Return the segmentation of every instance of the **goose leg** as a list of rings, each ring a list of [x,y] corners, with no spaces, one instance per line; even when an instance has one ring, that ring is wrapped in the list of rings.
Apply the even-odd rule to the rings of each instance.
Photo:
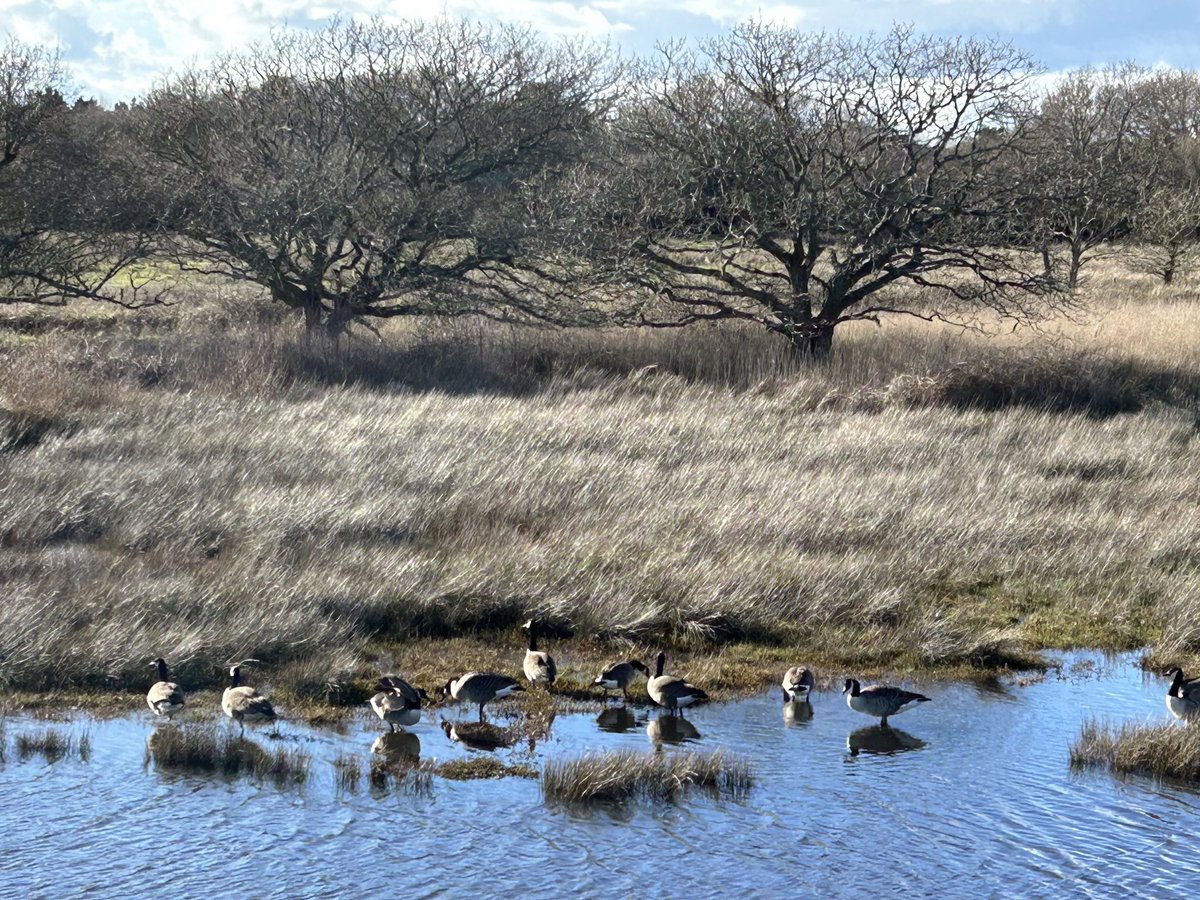
[[[479,707],[479,720],[481,723],[484,722],[484,704],[480,702]]]
[[[881,718],[881,722],[880,724],[882,728],[888,728],[888,718],[886,715]]]

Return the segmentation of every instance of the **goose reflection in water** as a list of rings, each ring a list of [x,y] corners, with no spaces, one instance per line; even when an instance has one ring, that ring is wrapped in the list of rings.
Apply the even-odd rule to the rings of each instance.
[[[451,741],[460,742],[470,749],[479,750],[491,750],[510,747],[515,744],[519,736],[510,729],[504,728],[485,722],[462,721],[454,722],[443,719],[441,723],[443,731]]]
[[[605,708],[597,717],[597,724],[601,731],[616,733],[625,733],[637,727],[637,722],[634,712],[629,708],[622,706]]]
[[[647,734],[656,745],[665,744],[678,744],[697,741],[701,738],[700,733],[693,724],[681,716],[675,716],[664,714],[651,719],[647,726]]]
[[[419,761],[421,748],[420,741],[417,735],[410,732],[399,731],[380,735],[371,746],[371,753],[378,756],[389,765],[395,765],[405,763],[414,764]]]
[[[861,728],[848,734],[847,745],[850,755],[855,757],[862,753],[873,755],[893,755],[907,751],[918,750],[926,746],[926,742],[903,731],[885,726],[876,725]]]
[[[808,700],[798,701],[790,701],[784,702],[783,711],[783,716],[784,720],[788,725],[808,723],[813,717],[814,712],[812,704]]]

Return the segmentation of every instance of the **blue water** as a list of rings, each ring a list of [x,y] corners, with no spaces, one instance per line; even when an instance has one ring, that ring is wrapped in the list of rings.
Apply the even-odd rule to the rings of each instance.
[[[535,780],[433,781],[431,793],[338,788],[333,759],[351,753],[366,766],[380,729],[364,710],[344,734],[285,723],[282,739],[312,755],[311,778],[299,788],[199,775],[163,774],[145,762],[149,713],[95,721],[79,714],[60,724],[16,716],[6,719],[7,757],[0,770],[0,896],[77,894],[159,896],[498,896],[523,891],[560,894],[710,897],[1045,896],[1152,897],[1200,895],[1200,796],[1178,786],[1069,770],[1068,748],[1084,719],[1163,721],[1166,680],[1146,677],[1126,659],[1074,654],[1065,668],[1027,686],[907,682],[935,699],[891,720],[896,733],[882,733],[834,692],[815,694],[810,719],[787,719],[779,692],[693,710],[684,725],[661,722],[646,708],[557,716],[548,740],[497,751],[501,760],[537,764],[547,756],[603,748],[662,748],[728,748],[751,757],[758,780],[746,801],[716,800],[698,794],[677,805],[636,804],[591,812],[547,806]],[[49,725],[91,738],[87,761],[74,754],[53,763],[15,753],[15,736]],[[439,725],[441,717],[473,718],[467,710],[440,709],[414,728],[423,758],[447,759],[476,752],[450,740]],[[251,738],[269,751],[277,742],[258,731]]]

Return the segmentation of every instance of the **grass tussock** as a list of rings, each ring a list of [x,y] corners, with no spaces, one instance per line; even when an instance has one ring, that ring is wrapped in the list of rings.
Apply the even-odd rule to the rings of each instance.
[[[1153,725],[1124,724],[1119,727],[1092,720],[1085,723],[1070,752],[1071,766],[1103,768],[1119,774],[1133,774],[1200,782],[1200,728],[1179,726],[1173,723]]]
[[[307,781],[311,759],[309,755],[299,750],[282,746],[267,750],[251,740],[241,738],[228,729],[215,726],[198,726],[188,727],[164,726],[157,729],[148,740],[146,762],[161,771],[216,774],[228,777],[247,776],[272,781],[280,786],[302,784]]]
[[[1084,725],[1078,738],[1071,748],[1071,764],[1077,766],[1103,767],[1122,774],[1138,774],[1200,782],[1200,729],[1181,727],[1173,723],[1154,725],[1125,724],[1119,727],[1091,720]]]
[[[347,793],[356,793],[363,775],[363,769],[358,757],[352,754],[341,753],[332,763],[335,769],[337,787],[339,791]]]
[[[433,772],[428,765],[389,760],[373,756],[368,771],[368,781],[373,792],[379,795],[398,793],[427,797],[433,794]]]
[[[738,327],[664,331],[564,332],[457,321],[387,325],[383,342],[350,336],[337,346],[305,339],[252,296],[197,284],[188,303],[130,318],[88,306],[60,313],[4,312],[0,333],[1,440],[0,491],[0,683],[11,689],[146,689],[146,660],[162,654],[187,690],[220,686],[224,660],[254,656],[270,666],[273,690],[309,704],[361,704],[373,689],[367,655],[392,651],[431,688],[453,674],[421,647],[472,636],[475,656],[500,656],[500,671],[512,670],[517,625],[531,614],[571,626],[585,667],[646,647],[692,651],[715,687],[728,678],[723,647],[766,647],[844,667],[1001,667],[1027,664],[1030,648],[1085,644],[1119,648],[1147,645],[1185,662],[1200,653],[1200,514],[1200,352],[1197,286],[1184,279],[1168,290],[1120,268],[1096,266],[1089,287],[1091,318],[1051,322],[1039,333],[985,335],[903,321],[845,329],[827,363],[798,360],[770,336]],[[594,672],[565,672],[561,691],[585,691]]]
[[[619,803],[641,798],[653,801],[675,801],[690,791],[699,790],[714,796],[743,799],[753,786],[754,776],[748,759],[724,750],[686,752],[662,754],[625,750],[613,752],[595,752],[573,757],[551,759],[544,766],[541,778],[542,794],[547,801],[572,804]]]
[[[46,728],[41,730],[21,733],[15,737],[15,747],[18,758],[24,762],[35,756],[39,756],[49,763],[54,763],[68,757],[74,756],[84,762],[89,760],[91,753],[91,737],[87,732],[77,735],[57,728]],[[0,739],[4,733],[0,731]]]

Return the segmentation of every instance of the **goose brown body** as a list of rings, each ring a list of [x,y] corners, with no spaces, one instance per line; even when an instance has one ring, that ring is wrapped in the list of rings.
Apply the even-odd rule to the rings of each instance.
[[[383,676],[379,684],[381,690],[371,697],[369,702],[372,709],[379,718],[389,726],[390,731],[394,732],[396,726],[407,727],[417,724],[421,718],[420,704],[423,692],[414,688],[402,679],[392,676]]]
[[[916,704],[929,701],[930,697],[891,686],[873,685],[863,688],[857,679],[848,678],[842,692],[846,694],[848,706],[853,710],[872,716],[880,718],[880,725],[885,727],[889,716],[898,714]]]
[[[813,672],[806,667],[796,666],[788,669],[783,678],[781,684],[787,700],[806,700],[815,684]]]
[[[497,673],[468,672],[448,682],[443,689],[443,695],[478,706],[480,721],[483,721],[485,704],[493,700],[505,697],[524,689],[514,678]]]
[[[550,654],[537,648],[538,628],[536,620],[530,619],[523,627],[529,631],[529,640],[528,649],[523,661],[523,671],[529,683],[546,685],[553,684],[556,679],[557,671],[556,663]]]
[[[602,687],[607,695],[609,690],[621,690],[626,700],[628,700],[628,687],[640,672],[649,679],[649,670],[644,664],[637,660],[630,660],[607,665],[593,681],[593,685]]]
[[[680,678],[663,674],[665,663],[665,652],[660,652],[657,658],[655,677],[648,679],[647,690],[652,700],[658,705],[669,710],[673,715],[688,706],[708,700],[708,693]]]
[[[159,681],[152,685],[146,696],[146,700],[149,707],[156,715],[168,718],[181,711],[185,705],[185,696],[178,684],[170,681],[168,668],[164,659],[160,657],[149,664],[158,669]]]
[[[222,708],[224,713],[240,725],[243,735],[246,723],[256,724],[275,720],[276,716],[271,702],[254,687],[241,684],[240,667],[248,660],[231,667],[230,672],[231,682],[222,695]]]
[[[1166,706],[1175,718],[1184,720],[1189,722],[1200,719],[1200,679],[1187,680],[1182,669],[1177,667],[1169,670],[1166,674],[1173,679],[1166,696]]]

